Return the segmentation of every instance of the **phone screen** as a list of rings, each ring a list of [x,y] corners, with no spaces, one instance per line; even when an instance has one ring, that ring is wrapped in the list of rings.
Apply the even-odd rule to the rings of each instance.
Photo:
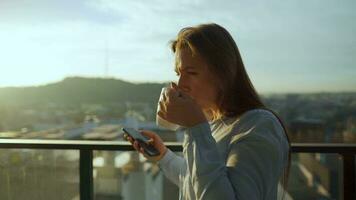
[[[142,141],[143,142],[147,143],[150,140],[144,136],[138,131],[134,129],[130,128],[123,128],[122,130],[133,138],[133,139]]]

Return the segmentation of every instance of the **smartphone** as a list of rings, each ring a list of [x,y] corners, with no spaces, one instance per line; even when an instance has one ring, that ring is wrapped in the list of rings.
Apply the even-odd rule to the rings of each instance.
[[[137,141],[142,148],[143,148],[145,153],[150,156],[158,156],[160,153],[155,147],[149,144],[148,145],[149,139],[143,135],[138,131],[136,129],[128,128],[122,128],[122,129],[126,135],[127,134],[131,137],[136,141]]]

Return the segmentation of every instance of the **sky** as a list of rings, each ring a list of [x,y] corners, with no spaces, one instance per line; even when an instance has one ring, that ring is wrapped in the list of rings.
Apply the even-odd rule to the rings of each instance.
[[[258,92],[265,93],[308,92],[327,92],[356,91],[356,4],[355,0],[271,0],[267,1],[253,0],[223,0],[152,0],[148,1],[112,0],[0,0],[0,87],[41,85],[59,81],[69,76],[100,77],[112,77],[133,82],[160,82],[173,81],[178,80],[173,70],[174,57],[169,48],[169,41],[174,39],[180,29],[184,27],[213,22],[222,25],[231,33],[240,50],[248,73]]]

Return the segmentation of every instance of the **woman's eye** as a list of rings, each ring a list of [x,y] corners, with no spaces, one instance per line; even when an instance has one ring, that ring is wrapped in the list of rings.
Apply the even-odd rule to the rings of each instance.
[[[199,73],[195,72],[187,72],[188,74],[193,75],[197,75]]]

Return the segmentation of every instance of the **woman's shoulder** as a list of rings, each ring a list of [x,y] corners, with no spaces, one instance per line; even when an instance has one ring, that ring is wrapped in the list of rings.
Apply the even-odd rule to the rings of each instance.
[[[268,110],[264,109],[252,109],[245,112],[238,117],[233,118],[233,120],[230,120],[231,124],[231,125],[235,126],[244,127],[248,129],[254,126],[264,123],[279,123],[279,121],[275,115],[275,114]]]
[[[234,135],[238,136],[238,138],[249,136],[250,137],[261,137],[270,140],[270,139],[274,140],[276,139],[280,140],[285,138],[285,132],[283,127],[281,123],[275,114],[268,110],[264,109],[253,109],[248,111],[247,111],[234,121],[234,129],[235,127]]]
[[[258,108],[259,109],[252,109],[245,112],[239,117],[241,121],[242,120],[254,120],[259,119],[259,120],[263,119],[278,120],[276,117],[270,110]]]

